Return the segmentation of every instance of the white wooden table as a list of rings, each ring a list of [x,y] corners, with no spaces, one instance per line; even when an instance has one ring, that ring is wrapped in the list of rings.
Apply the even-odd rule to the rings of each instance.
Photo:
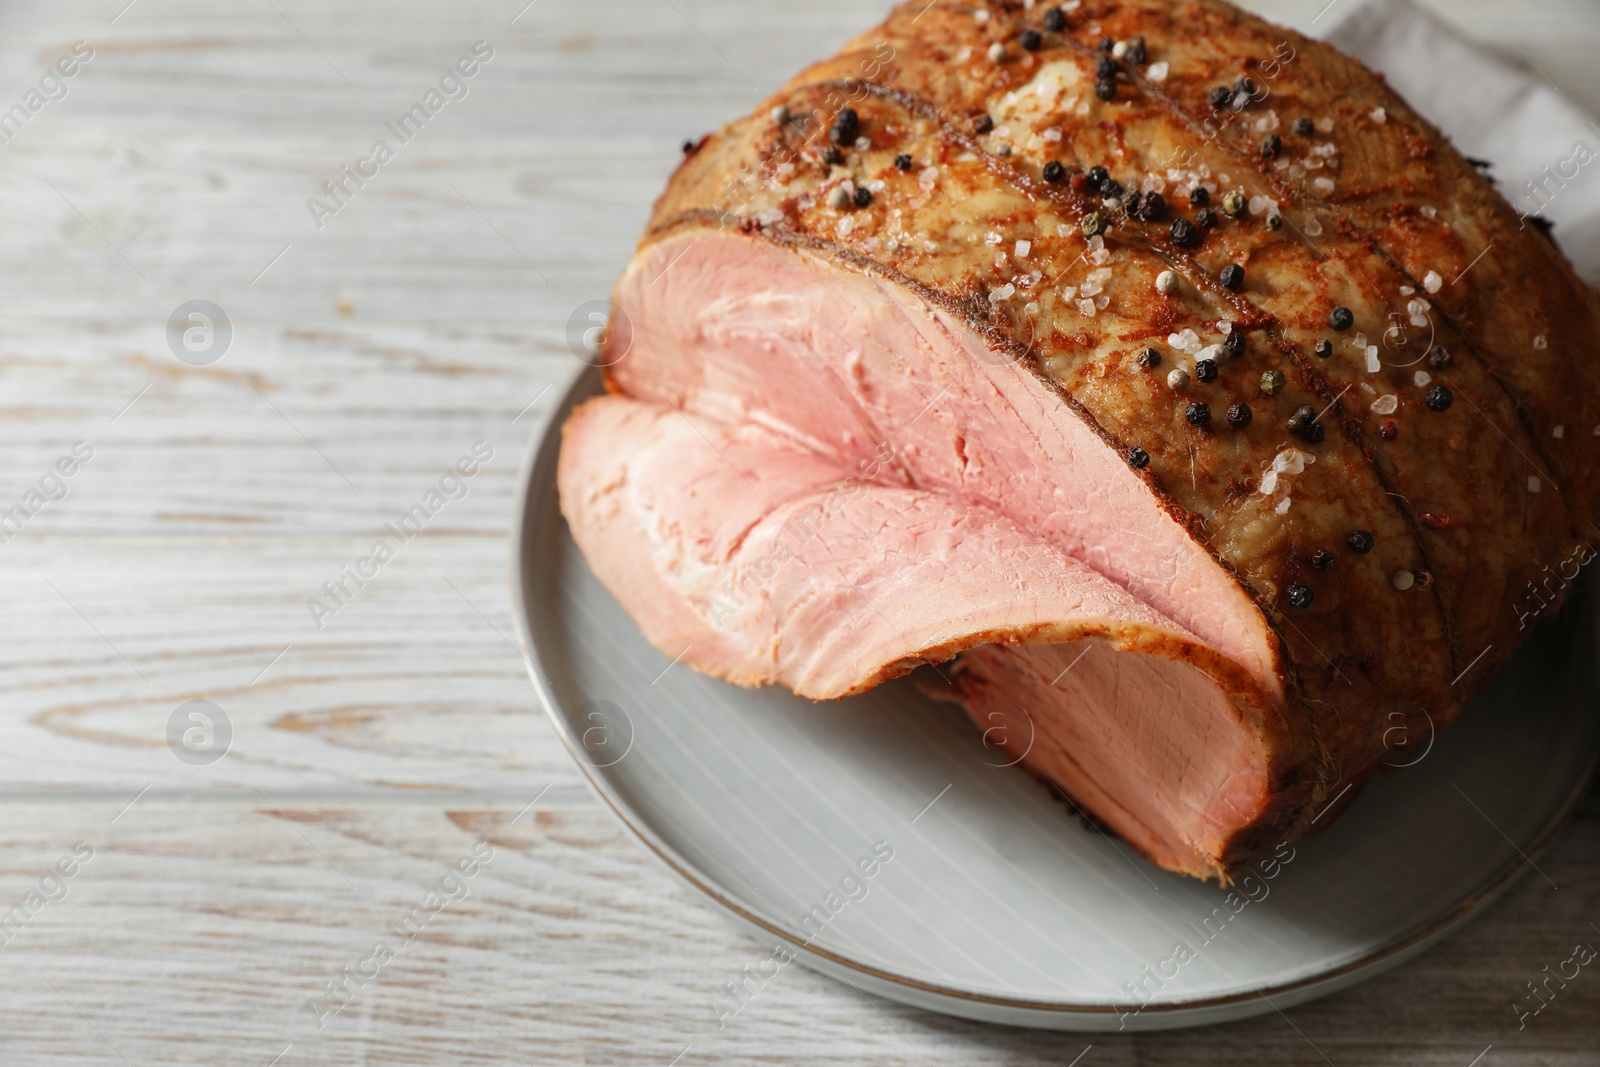
[[[0,507],[42,505],[0,549],[0,1064],[506,1064],[887,1063],[1278,1064],[1442,1064],[1561,1064],[1600,1064],[1600,972],[1588,968],[1519,1033],[1511,1004],[1600,924],[1600,803],[1593,801],[1541,866],[1560,889],[1534,877],[1462,935],[1385,978],[1283,1016],[1197,1033],[1089,1040],[985,1028],[876,1002],[794,967],[721,1031],[706,1004],[724,982],[766,954],[654,865],[592,796],[539,715],[510,637],[506,533],[520,458],[575,363],[563,336],[570,311],[609,290],[684,139],[744,111],[792,73],[881,16],[881,5],[829,0],[790,5],[727,0],[136,0],[39,0],[0,11],[0,110],[19,99],[80,39],[94,54],[0,149]],[[1592,0],[1454,0],[1443,7],[1486,40],[1512,39],[1564,88],[1600,110]],[[306,201],[379,139],[479,39],[494,53],[444,109],[318,229]],[[307,606],[479,441],[494,451],[478,475],[319,629]],[[214,301],[232,324],[231,346],[205,367],[179,361],[168,346],[167,318],[189,300]],[[195,698],[215,702],[232,728],[227,756],[208,765],[179,760],[166,739],[175,708]],[[26,495],[78,440],[94,451],[56,501]],[[494,856],[433,915],[427,894],[483,840]],[[369,962],[373,944],[420,906],[428,921],[381,966]],[[1270,12],[1305,25],[1326,0],[1274,0]],[[49,873],[76,849],[93,856],[59,881]],[[342,980],[348,1005],[333,1015],[325,989]]]

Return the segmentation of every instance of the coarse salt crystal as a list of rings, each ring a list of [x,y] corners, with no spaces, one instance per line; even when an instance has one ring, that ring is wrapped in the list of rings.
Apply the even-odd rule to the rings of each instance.
[[[1308,460],[1315,463],[1315,457],[1291,447],[1275,455],[1271,470],[1286,474],[1295,475],[1303,473]]]
[[[1014,249],[1014,255],[1019,258],[1026,257],[1031,252],[1031,241],[1023,239],[1016,242]]]
[[[994,62],[999,62],[1005,58],[1006,53],[1004,45],[999,42],[995,42],[989,48],[987,54],[989,59]]]
[[[1008,258],[1004,252],[997,253],[994,264],[997,269],[1004,268]]]
[[[1423,205],[1420,212],[1427,218],[1432,219],[1436,218],[1437,214],[1437,209],[1431,205]]]
[[[1558,439],[1564,438],[1564,425],[1558,425],[1553,428],[1553,436]]]
[[[855,150],[863,152],[870,150],[872,146],[870,139],[864,135],[858,137],[854,143]]]
[[[1411,296],[1416,292],[1415,288],[1409,285],[1402,285],[1399,289],[1400,293],[1405,296]]]
[[[1262,195],[1258,195],[1250,198],[1249,203],[1249,210],[1251,215],[1260,215],[1266,212],[1269,208],[1273,208],[1277,205],[1269,198]]]
[[[1062,289],[1060,292],[1061,299],[1065,301],[1074,301],[1077,296],[1077,289],[1074,285]]]
[[[1369,117],[1375,122],[1379,124],[1384,124],[1387,120],[1386,108],[1378,107],[1369,112]]]
[[[1050,143],[1057,143],[1061,141],[1063,135],[1061,130],[1057,127],[1052,127],[1044,130],[1040,135],[1043,140]]]
[[[1312,184],[1319,190],[1325,192],[1332,192],[1335,187],[1335,183],[1333,179],[1324,176],[1316,178]]]
[[[1096,298],[1096,305],[1101,311],[1108,307],[1110,300],[1109,295],[1101,295]]]
[[[1094,317],[1097,312],[1097,307],[1094,300],[1085,298],[1078,301],[1077,306],[1080,312],[1087,317]]]
[[[1001,234],[995,231],[990,231],[985,234],[984,239],[985,243],[992,246],[998,246],[1003,239]]]
[[[1259,489],[1260,493],[1265,496],[1270,496],[1275,492],[1278,480],[1278,471],[1275,469],[1270,469],[1262,477]]]
[[[971,59],[972,51],[971,46],[964,46],[955,54],[955,61],[959,63],[964,63]]]
[[[1221,346],[1215,345],[1211,345],[1203,348],[1195,354],[1197,360],[1205,360],[1218,361],[1221,354]]]
[[[1369,345],[1366,349],[1366,368],[1369,373],[1377,373],[1381,368],[1381,363],[1379,357],[1379,351],[1377,345]]]
[[[1417,387],[1426,387],[1431,381],[1431,376],[1428,372],[1419,370],[1414,375],[1414,381]]]
[[[1545,335],[1538,335],[1533,340],[1533,348],[1536,350],[1544,350],[1548,348],[1548,341]]]
[[[1331,132],[1334,127],[1334,120],[1330,117],[1321,117],[1316,122],[1316,126],[1319,131],[1325,133]]]
[[[1540,478],[1536,476],[1529,476],[1527,480],[1527,488],[1529,493],[1540,493],[1542,486]]]
[[[1426,291],[1432,294],[1439,292],[1443,284],[1442,276],[1434,270],[1429,270],[1423,279],[1423,285]]]
[[[1150,79],[1155,82],[1163,82],[1169,74],[1169,63],[1165,61],[1160,61],[1148,67],[1147,74]]]
[[[1375,400],[1371,405],[1371,410],[1375,413],[1381,415],[1393,414],[1398,409],[1398,397],[1393,394],[1386,394]]]
[[[1286,514],[1291,506],[1291,498],[1285,496],[1275,508],[1275,513],[1279,515]]]
[[[1321,236],[1323,232],[1323,227],[1319,219],[1313,217],[1308,219],[1303,228],[1304,233],[1308,236],[1312,237]]]
[[[1014,285],[1008,284],[991,291],[989,298],[990,302],[994,304],[1013,296],[1016,290]]]
[[[974,16],[975,20],[981,23],[988,21],[991,17],[990,12],[986,9],[980,8],[974,12]]]

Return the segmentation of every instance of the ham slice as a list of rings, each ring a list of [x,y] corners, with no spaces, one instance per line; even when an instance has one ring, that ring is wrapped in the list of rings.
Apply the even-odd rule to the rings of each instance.
[[[1354,61],[1211,0],[1096,0],[1069,12],[998,2],[981,24],[964,7],[916,2],[688,153],[617,290],[605,396],[579,407],[566,427],[559,475],[563,512],[597,575],[663,653],[734,685],[782,685],[813,700],[847,697],[930,662],[988,739],[1165,868],[1221,881],[1307,828],[1373,770],[1398,723],[1447,722],[1519,640],[1518,600],[1541,560],[1562,560],[1587,538],[1600,489],[1600,371],[1581,359],[1600,332],[1600,300],[1436,132]],[[1529,296],[1519,311],[1473,287],[1471,257],[1489,245],[1482,276]],[[1106,61],[1098,40],[1138,36],[1147,56]],[[1095,86],[1107,61],[1118,69],[1110,101]],[[1168,78],[1147,77],[1128,63],[1163,62]]]

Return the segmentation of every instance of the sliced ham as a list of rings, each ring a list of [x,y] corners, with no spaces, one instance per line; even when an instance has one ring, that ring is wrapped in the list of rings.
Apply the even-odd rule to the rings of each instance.
[[[1447,722],[1520,640],[1524,585],[1590,538],[1600,486],[1599,372],[1587,349],[1600,335],[1600,300],[1433,129],[1353,60],[1212,0],[1091,0],[1059,20],[1047,7],[994,2],[984,23],[963,6],[916,0],[741,120],[691,147],[617,290],[605,396],[579,407],[565,429],[559,491],[573,534],[598,576],[664,654],[735,685],[782,685],[813,700],[846,697],[931,662],[988,740],[1164,868],[1222,881],[1318,820],[1376,767],[1396,723]],[[1098,91],[1101,35],[1133,38],[1172,75],[1164,84],[1121,66],[1111,100]],[[1213,110],[1211,89],[1247,77],[1296,109],[1278,113],[1266,93]],[[1515,309],[1476,285],[1510,277],[1530,299]],[[1416,277],[1434,261],[1459,291]],[[1311,135],[1289,125],[1300,112],[1321,119]],[[1486,245],[1484,271],[1462,271]],[[1377,172],[1404,165],[1403,185]]]

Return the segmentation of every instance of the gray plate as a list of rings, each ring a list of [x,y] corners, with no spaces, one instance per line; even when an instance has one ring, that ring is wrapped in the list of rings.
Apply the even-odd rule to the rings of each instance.
[[[927,699],[908,678],[852,699],[818,705],[774,689],[741,690],[701,676],[653,649],[589,571],[560,517],[554,481],[560,428],[572,404],[599,391],[598,372],[586,371],[573,385],[529,459],[515,537],[517,621],[540,702],[595,788],[650,851],[778,953],[768,971],[788,957],[875,994],[949,1014],[1008,1024],[1068,1030],[1147,1030],[1215,1023],[1288,1007],[1351,985],[1420,952],[1474,915],[1533,866],[1587,792],[1600,736],[1593,673],[1594,633],[1588,609],[1543,626],[1451,730],[1394,746],[1391,761],[1411,768],[1373,783],[1326,834],[1293,846],[1291,859],[1257,873],[1247,897],[1159,871],[1089,826],[981,739],[959,708]]]

